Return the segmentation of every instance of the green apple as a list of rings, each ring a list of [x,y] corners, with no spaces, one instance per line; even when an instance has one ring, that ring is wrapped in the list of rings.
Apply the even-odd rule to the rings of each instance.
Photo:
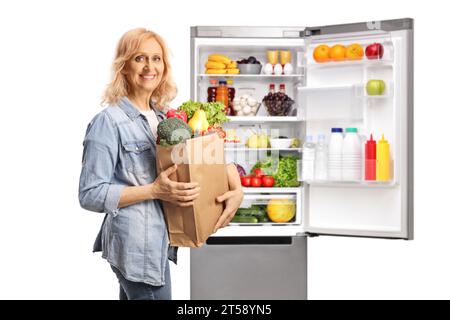
[[[384,93],[385,87],[385,82],[382,80],[369,80],[366,85],[366,90],[367,94],[371,96],[376,95],[381,95]]]

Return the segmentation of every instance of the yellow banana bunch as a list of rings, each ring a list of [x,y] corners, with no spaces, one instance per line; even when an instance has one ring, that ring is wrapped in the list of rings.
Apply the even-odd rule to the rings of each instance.
[[[206,67],[205,74],[239,74],[239,70],[237,67],[236,61],[232,61],[229,57],[221,54],[211,54],[208,56],[208,60],[205,64],[205,69]]]

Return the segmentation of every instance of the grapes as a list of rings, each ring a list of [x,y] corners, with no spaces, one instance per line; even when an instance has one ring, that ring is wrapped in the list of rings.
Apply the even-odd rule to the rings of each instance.
[[[273,93],[275,94],[270,93],[264,97],[263,101],[270,116],[284,116],[288,115],[295,101],[285,94],[281,92]]]

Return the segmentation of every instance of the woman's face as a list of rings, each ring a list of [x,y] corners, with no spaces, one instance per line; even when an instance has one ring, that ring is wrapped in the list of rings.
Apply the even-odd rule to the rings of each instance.
[[[133,92],[142,91],[151,93],[157,88],[162,78],[164,70],[163,53],[162,49],[158,42],[153,37],[142,41],[137,51],[125,65],[124,71],[128,84],[130,85]]]

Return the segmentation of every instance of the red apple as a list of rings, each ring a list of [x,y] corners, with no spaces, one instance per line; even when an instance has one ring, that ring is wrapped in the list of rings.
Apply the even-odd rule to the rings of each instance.
[[[384,47],[379,43],[375,43],[366,47],[365,52],[367,58],[370,59],[380,59],[383,57],[384,51]]]

